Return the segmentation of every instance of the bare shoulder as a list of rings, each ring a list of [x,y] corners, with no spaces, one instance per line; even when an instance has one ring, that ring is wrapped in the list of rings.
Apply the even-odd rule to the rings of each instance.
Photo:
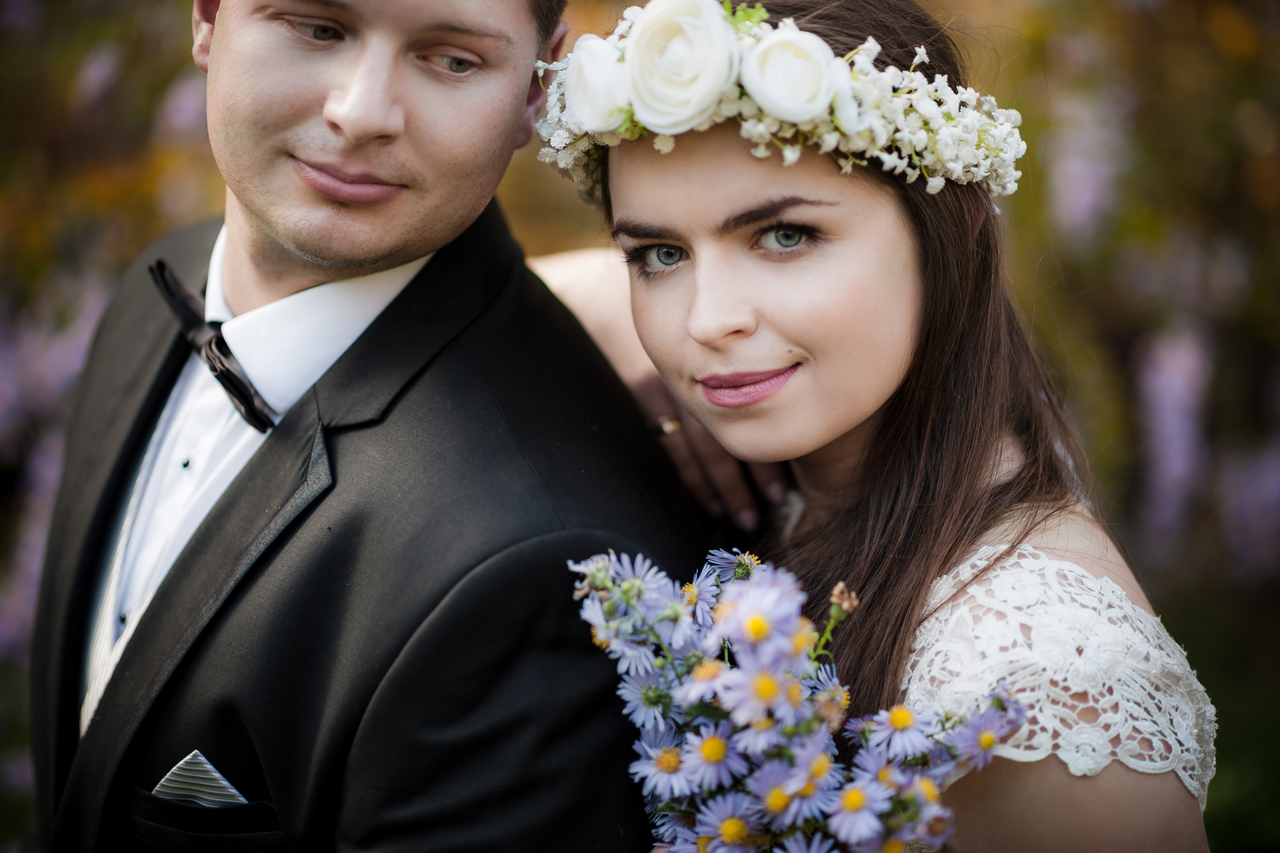
[[[1018,850],[1055,851],[1119,851],[1150,850],[1195,853],[1209,849],[1198,804],[1174,772],[1146,774],[1113,761],[1095,776],[1073,776],[1061,760],[1050,757],[1028,763],[998,758],[985,770],[967,775],[948,788],[943,801],[955,810],[956,834],[947,847],[959,853]]]
[[[1074,564],[1097,577],[1109,579],[1118,585],[1135,605],[1154,615],[1154,610],[1132,571],[1112,539],[1084,507],[1077,506],[1056,515],[1033,531],[1025,540],[1025,544],[1040,551],[1050,558]]]

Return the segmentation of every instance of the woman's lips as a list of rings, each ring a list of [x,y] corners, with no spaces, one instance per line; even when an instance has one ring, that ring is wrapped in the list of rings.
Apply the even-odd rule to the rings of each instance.
[[[378,205],[391,201],[405,188],[400,185],[386,182],[374,176],[365,174],[342,174],[340,169],[330,166],[321,167],[307,163],[294,157],[290,159],[296,171],[305,184],[322,195],[343,203],[366,206]]]
[[[725,407],[744,407],[761,401],[771,396],[783,387],[801,366],[797,363],[785,368],[773,371],[728,374],[707,376],[699,380],[707,399],[713,404]]]

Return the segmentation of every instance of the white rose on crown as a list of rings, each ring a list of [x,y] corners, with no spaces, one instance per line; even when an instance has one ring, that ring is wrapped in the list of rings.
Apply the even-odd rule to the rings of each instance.
[[[602,133],[617,129],[624,121],[628,105],[628,79],[621,53],[616,46],[595,35],[585,34],[578,39],[570,56],[565,83],[566,100],[565,117],[567,121],[590,133]]]
[[[766,34],[745,53],[741,73],[742,85],[755,102],[764,110],[780,119],[797,124],[818,120],[828,115],[841,78],[849,79],[849,67],[836,57],[826,42],[815,34],[800,31],[792,22],[786,20],[783,26]]]
[[[671,135],[684,133],[712,117],[724,93],[736,84],[740,58],[735,31],[726,19],[723,7],[711,0],[652,0],[633,21],[626,40],[626,61],[632,109],[637,120],[654,134]]]

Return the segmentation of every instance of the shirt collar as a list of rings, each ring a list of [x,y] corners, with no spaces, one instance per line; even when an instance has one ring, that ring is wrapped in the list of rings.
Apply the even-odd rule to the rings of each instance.
[[[430,254],[395,268],[351,279],[318,285],[233,317],[224,297],[222,276],[227,233],[224,225],[217,238],[211,255],[205,301],[205,321],[222,321],[221,330],[227,344],[263,399],[281,417],[311,388],[430,260]]]

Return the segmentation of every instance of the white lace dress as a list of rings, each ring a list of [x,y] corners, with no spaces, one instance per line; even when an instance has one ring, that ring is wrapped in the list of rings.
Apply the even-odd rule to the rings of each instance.
[[[1168,634],[1160,620],[1133,604],[1118,585],[1067,562],[1052,559],[1030,548],[1019,547],[995,567],[987,568],[1008,546],[982,547],[969,561],[936,581],[925,609],[926,618],[917,631],[903,686],[905,703],[937,712],[973,713],[1001,678],[1028,710],[1027,724],[1008,742],[995,747],[996,756],[1029,762],[1056,755],[1074,775],[1096,775],[1113,760],[1145,773],[1175,772],[1203,808],[1215,765],[1215,710],[1178,644]]]

